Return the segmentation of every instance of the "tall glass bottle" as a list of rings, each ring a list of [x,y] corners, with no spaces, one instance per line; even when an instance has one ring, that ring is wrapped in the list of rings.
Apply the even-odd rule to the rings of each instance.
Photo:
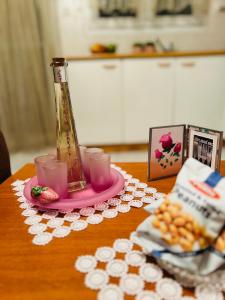
[[[53,58],[51,65],[53,67],[54,83],[55,94],[56,112],[56,124],[57,146],[57,159],[67,162],[68,172],[68,191],[71,192],[83,189],[86,183],[84,177],[82,166],[80,153],[73,115],[72,109],[67,78],[67,63],[64,58]]]

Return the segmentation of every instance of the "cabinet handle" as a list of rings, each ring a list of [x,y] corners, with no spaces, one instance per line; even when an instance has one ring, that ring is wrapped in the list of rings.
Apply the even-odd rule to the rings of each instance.
[[[158,63],[158,66],[161,68],[169,68],[171,65],[171,63]]]
[[[103,68],[109,70],[116,69],[117,66],[112,64],[113,65],[108,64],[110,65],[103,65]]]
[[[183,68],[184,67],[186,67],[190,68],[195,66],[197,64],[194,62],[185,62],[187,63],[182,63]]]

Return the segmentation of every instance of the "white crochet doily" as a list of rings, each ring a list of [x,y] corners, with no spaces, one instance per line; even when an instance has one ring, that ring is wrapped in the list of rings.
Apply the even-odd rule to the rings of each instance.
[[[23,195],[24,185],[30,179],[22,180],[17,180],[12,183],[13,189],[22,210],[22,214],[25,218],[25,224],[29,225],[28,232],[34,236],[32,242],[37,245],[46,245],[54,238],[61,238],[67,236],[73,231],[81,231],[86,229],[89,224],[99,224],[105,219],[116,218],[119,213],[128,213],[132,207],[139,208],[146,204],[153,203],[164,195],[156,192],[158,191],[154,188],[148,187],[146,183],[139,182],[139,179],[133,177],[119,167],[112,165],[112,167],[119,171],[125,177],[125,185],[123,190],[114,197],[103,203],[96,204],[94,207],[90,207],[68,211],[62,211],[52,210],[44,211],[30,204]]]
[[[122,300],[128,295],[136,300],[210,300],[223,300],[223,295],[219,285],[201,284],[195,288],[195,297],[185,296],[183,288],[178,281],[166,276],[164,272],[156,262],[152,259],[147,258],[146,256],[136,243],[132,233],[129,239],[119,239],[115,240],[112,247],[101,247],[97,249],[94,255],[86,255],[78,257],[74,265],[75,269],[85,274],[84,283],[89,288],[98,291],[97,300]],[[101,263],[101,268],[99,268],[98,263]]]

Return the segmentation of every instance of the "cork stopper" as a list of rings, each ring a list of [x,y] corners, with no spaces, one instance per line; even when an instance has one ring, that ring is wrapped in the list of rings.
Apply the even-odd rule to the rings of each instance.
[[[51,66],[64,66],[66,61],[65,58],[58,57],[54,57],[53,59],[52,57],[52,61]]]
[[[66,68],[68,64],[65,58],[61,58],[55,57],[53,59],[52,57],[52,62],[50,66],[54,67],[53,68],[54,82],[59,83],[63,82],[67,82],[67,75]]]

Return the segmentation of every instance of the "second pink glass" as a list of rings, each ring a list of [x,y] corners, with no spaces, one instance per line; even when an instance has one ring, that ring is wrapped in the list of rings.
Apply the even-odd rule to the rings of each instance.
[[[87,148],[83,150],[83,161],[82,159],[83,168],[86,180],[88,181],[86,182],[90,182],[90,159],[92,156],[93,155],[105,152],[100,148]]]
[[[45,183],[45,176],[44,172],[43,167],[44,164],[50,161],[56,160],[56,155],[50,154],[46,154],[48,155],[43,155],[35,158],[34,160],[36,168],[36,171],[38,183],[41,186],[47,185]]]
[[[67,167],[67,163],[63,161],[55,160],[45,163],[43,166],[45,181],[45,185],[53,189],[60,197],[61,198],[66,198],[68,194],[68,182]]]
[[[95,153],[97,154],[92,154],[89,158],[90,175],[91,183],[92,186],[95,191],[100,192],[105,190],[111,186],[112,182],[111,178],[110,165],[110,157],[108,154],[102,153]]]

